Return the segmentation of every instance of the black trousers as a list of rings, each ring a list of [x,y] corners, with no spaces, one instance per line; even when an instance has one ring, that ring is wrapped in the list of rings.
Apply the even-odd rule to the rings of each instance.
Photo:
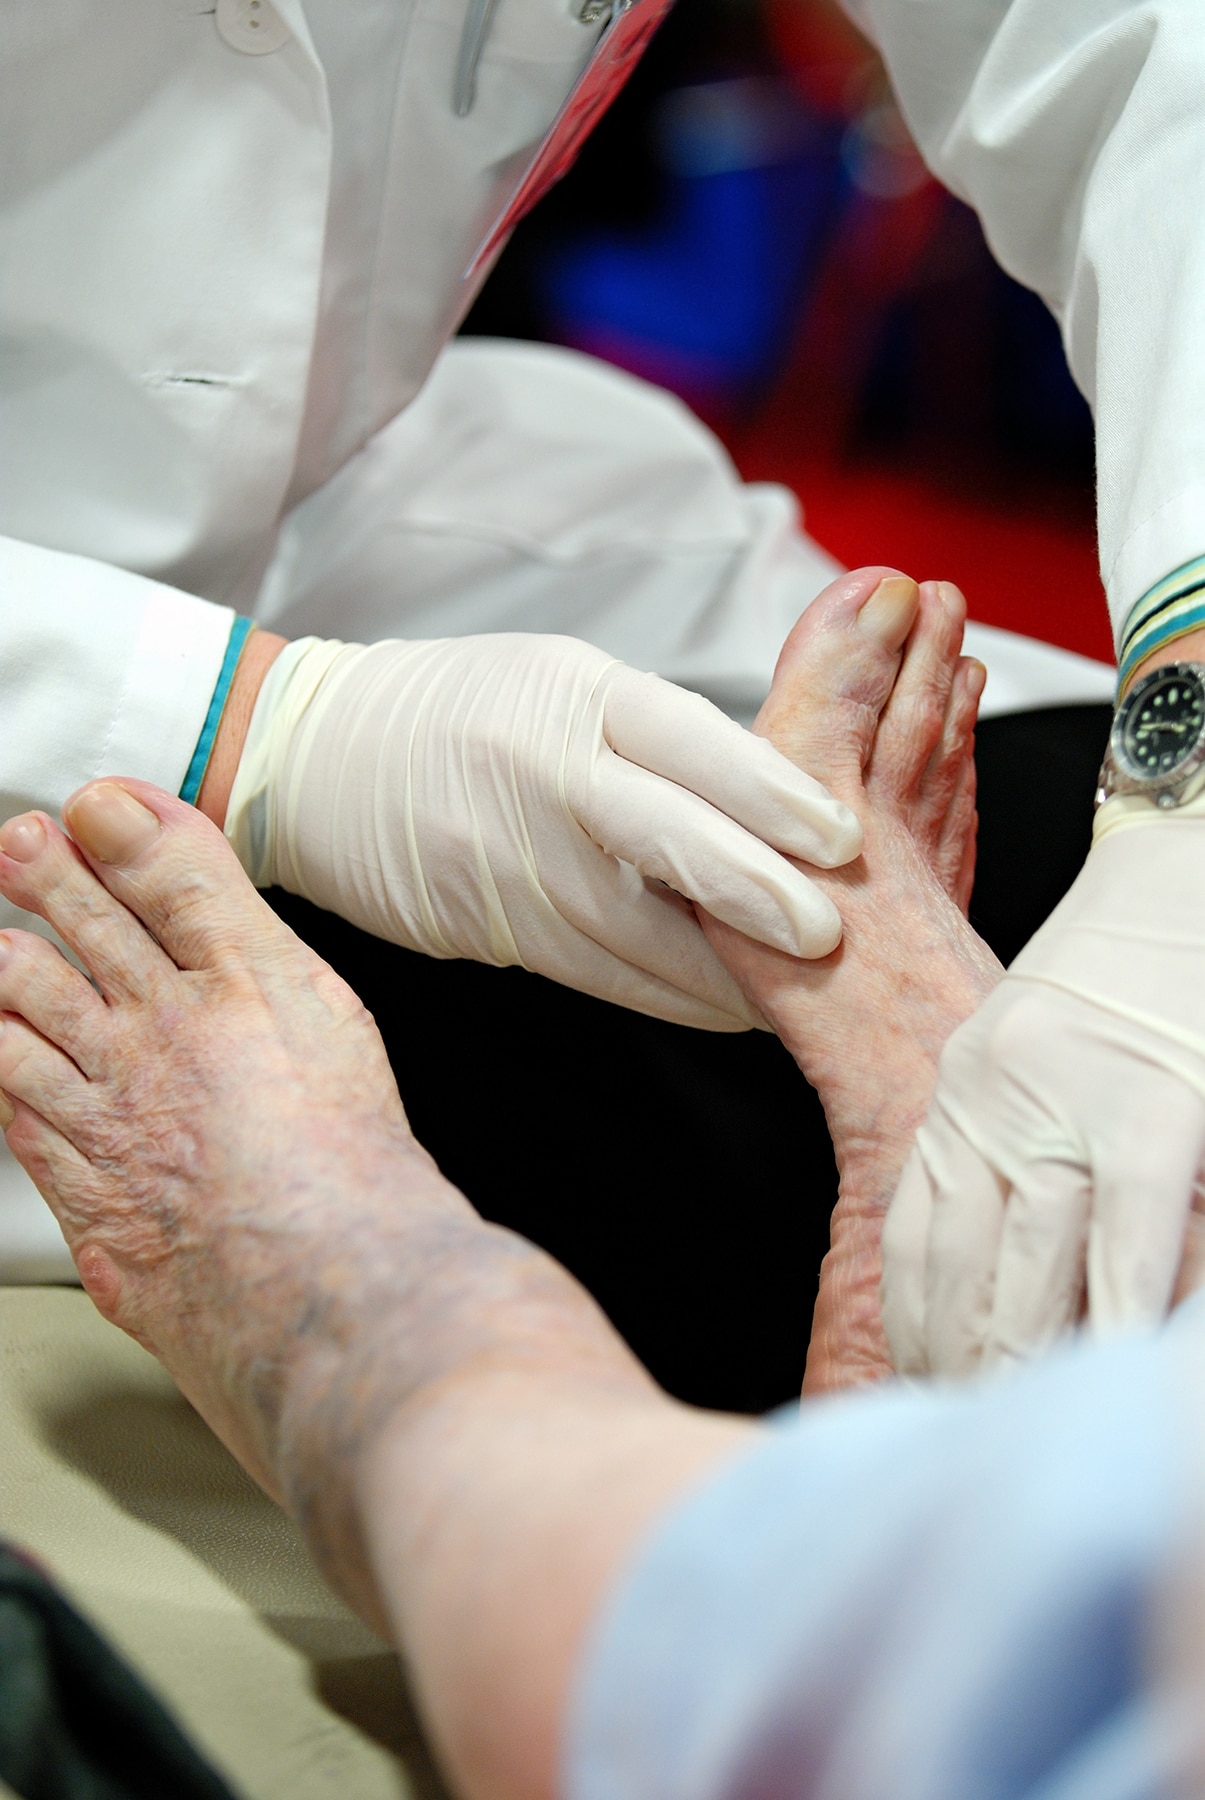
[[[670,1392],[695,1403],[745,1412],[763,1412],[798,1393],[836,1183],[833,1155],[819,1102],[777,1040],[764,1033],[710,1034],[653,1020],[586,997],[520,970],[438,962],[383,943],[277,890],[269,896],[278,913],[354,986],[378,1020],[415,1133],[480,1211],[545,1246],[588,1286],[643,1361]],[[1009,962],[1065,892],[1088,852],[1094,784],[1112,714],[1096,705],[1051,709],[984,722],[977,733],[981,837],[971,920],[1003,961]]]
[[[52,1586],[44,1574],[18,1552],[0,1542],[0,1779],[16,1794],[35,1800],[235,1800],[230,1790],[190,1744],[160,1702],[87,1621]]]

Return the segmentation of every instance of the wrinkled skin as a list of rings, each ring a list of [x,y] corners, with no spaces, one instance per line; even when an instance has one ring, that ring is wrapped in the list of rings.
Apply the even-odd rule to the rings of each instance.
[[[892,1373],[879,1308],[882,1219],[935,1083],[937,1058],[949,1034],[991,991],[1003,971],[964,917],[973,878],[975,837],[973,731],[984,671],[959,653],[966,608],[958,591],[945,583],[916,584],[874,568],[837,580],[803,615],[782,651],[772,689],[754,727],[856,811],[866,831],[863,856],[838,871],[809,871],[837,904],[845,924],[841,947],[822,961],[803,964],[754,944],[713,920],[703,921],[711,941],[759,1010],[785,1042],[823,1101],[840,1171],[840,1192],[816,1305],[804,1394],[882,1379]]]

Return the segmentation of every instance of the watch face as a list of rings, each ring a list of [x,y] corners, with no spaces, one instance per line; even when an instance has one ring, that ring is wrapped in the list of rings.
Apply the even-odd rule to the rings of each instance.
[[[1205,688],[1198,673],[1181,665],[1169,665],[1167,669],[1157,671],[1135,691],[1121,721],[1119,749],[1133,774],[1149,781],[1170,775],[1198,748],[1205,722]]]

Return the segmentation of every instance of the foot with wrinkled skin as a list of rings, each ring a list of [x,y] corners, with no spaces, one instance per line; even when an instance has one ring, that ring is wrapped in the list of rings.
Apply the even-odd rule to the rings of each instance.
[[[51,819],[31,813],[0,828],[0,892],[51,924],[93,976],[93,986],[45,939],[16,930],[0,934],[0,1105],[8,1143],[49,1202],[63,1229],[85,1287],[101,1311],[157,1354],[209,1422],[270,1491],[275,1486],[273,1441],[288,1373],[260,1357],[251,1337],[316,1343],[314,1294],[338,1317],[349,1268],[358,1269],[368,1295],[405,1221],[420,1215],[428,1232],[452,1231],[473,1213],[412,1137],[376,1026],[352,991],[279,921],[239,870],[220,832],[192,808],[141,782],[92,784],[66,810],[77,836],[92,849],[92,867]],[[254,1402],[233,1395],[226,1370],[254,1367]],[[334,1242],[342,1255],[337,1271],[323,1267]]]
[[[755,944],[712,919],[703,920],[711,941],[751,1000],[783,1039],[823,1101],[840,1171],[840,1192],[814,1317],[804,1393],[816,1393],[885,1378],[892,1372],[878,1308],[882,1219],[935,1083],[937,1057],[951,1031],[979,1005],[1003,971],[964,918],[973,875],[975,838],[973,730],[984,671],[959,653],[966,608],[959,592],[946,583],[917,584],[891,570],[874,568],[841,577],[805,611],[782,652],[771,692],[753,728],[857,811],[865,831],[864,854],[841,870],[809,872],[830,894],[844,918],[843,944],[822,962],[802,963]]]
[[[193,809],[141,782],[92,782],[64,808],[74,843],[43,815],[26,815],[0,828],[0,893],[51,923],[93,977],[92,984],[46,941],[19,931],[0,933],[0,1126],[62,1223],[86,1288],[101,1311],[149,1347],[247,1469],[294,1514],[326,1580],[404,1654],[436,1750],[465,1800],[551,1800],[579,1650],[608,1590],[655,1518],[682,1489],[750,1443],[752,1424],[683,1408],[661,1394],[587,1294],[535,1246],[479,1218],[412,1139],[376,1027],[349,989],[283,926],[252,888],[218,830]]]

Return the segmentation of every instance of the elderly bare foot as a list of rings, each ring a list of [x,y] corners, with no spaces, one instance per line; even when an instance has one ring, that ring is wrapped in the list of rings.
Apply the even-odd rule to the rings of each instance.
[[[420,1200],[439,1230],[472,1213],[411,1136],[380,1037],[356,995],[278,921],[242,874],[220,832],[189,806],[133,781],[90,785],[66,809],[71,827],[92,856],[92,868],[52,820],[29,814],[0,828],[0,892],[50,922],[92,975],[94,986],[45,940],[19,931],[0,934],[0,1114],[11,1147],[57,1213],[87,1289],[102,1311],[159,1355],[206,1418],[265,1484],[273,1487],[273,1441],[290,1371],[258,1354],[254,1337],[317,1346],[355,1289],[368,1305],[411,1203]],[[230,1370],[254,1370],[255,1395],[232,1393]],[[330,1316],[316,1318],[315,1295]]]
[[[964,612],[961,595],[946,584],[916,584],[892,571],[871,568],[840,578],[804,613],[782,653],[771,693],[755,728],[857,810],[865,829],[865,852],[853,865],[818,876],[843,913],[841,948],[819,963],[802,963],[752,944],[727,927],[704,921],[712,941],[753,1002],[779,1033],[823,1099],[842,1180],[813,1323],[805,1394],[880,1379],[891,1373],[878,1302],[882,1217],[934,1084],[937,1058],[948,1035],[998,981],[1000,966],[965,921],[974,857],[973,727],[983,670],[959,655]]]

